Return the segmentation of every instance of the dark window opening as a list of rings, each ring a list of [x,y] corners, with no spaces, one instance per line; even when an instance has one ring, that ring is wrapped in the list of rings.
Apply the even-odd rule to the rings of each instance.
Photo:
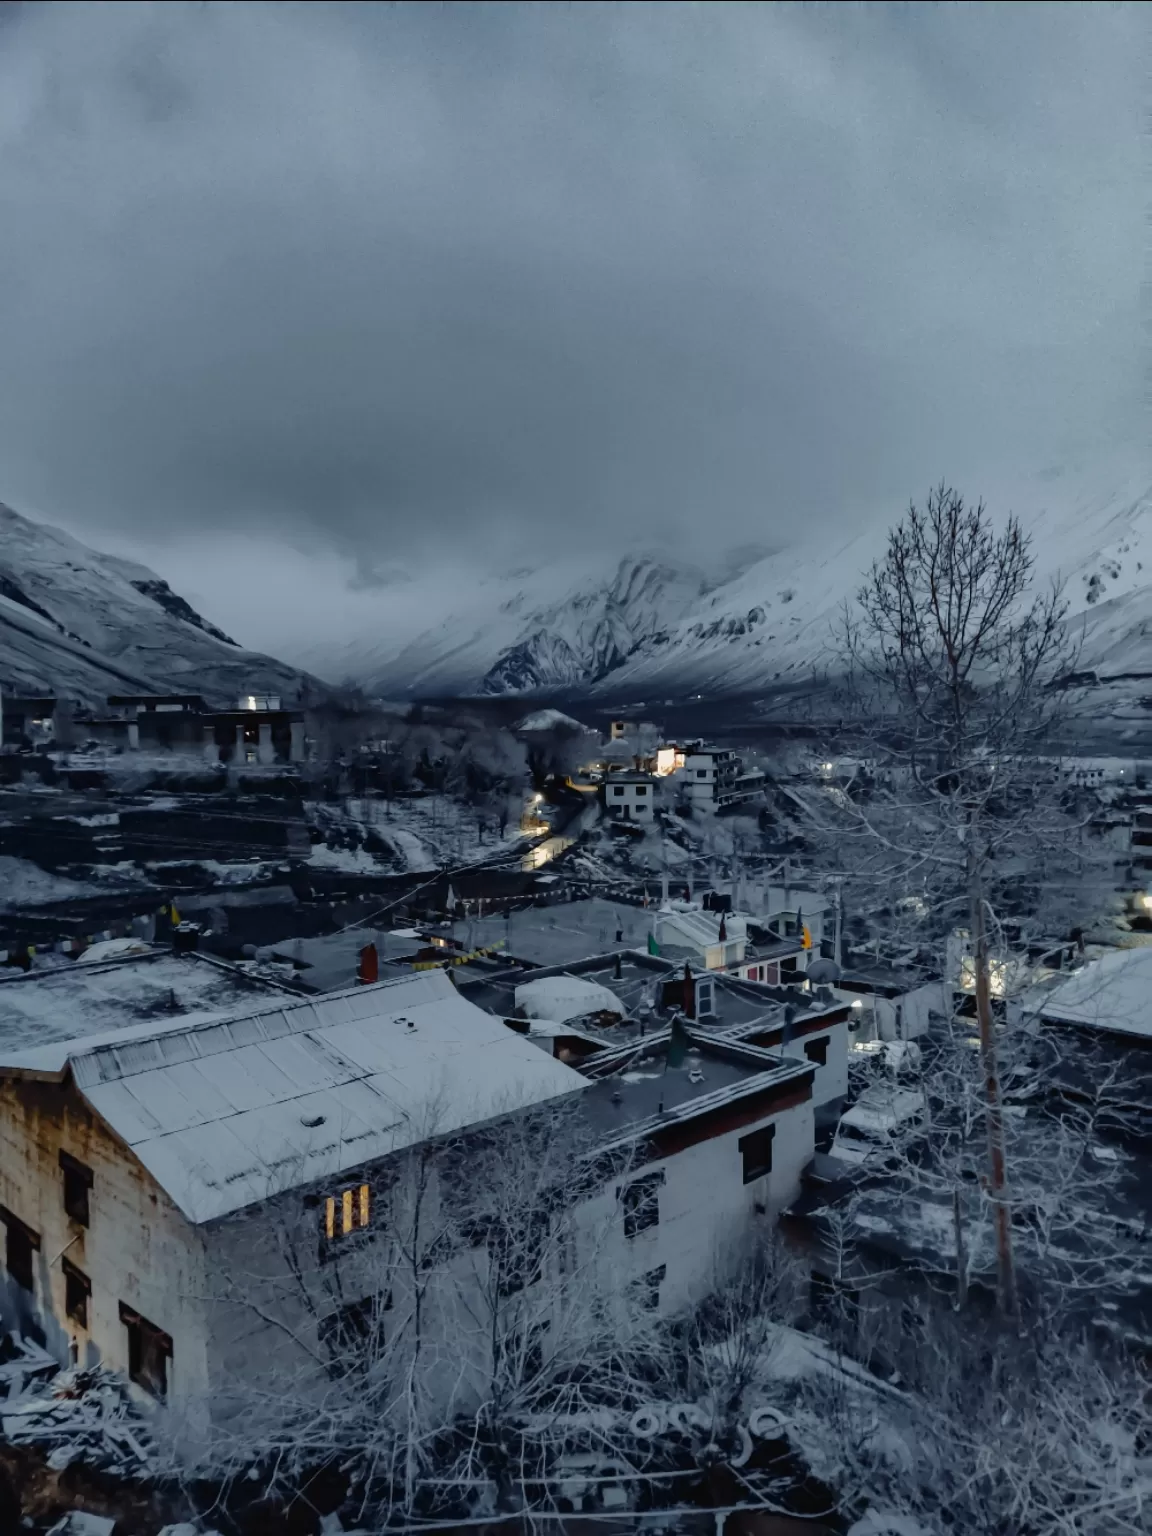
[[[319,1340],[334,1361],[348,1367],[369,1363],[374,1352],[383,1340],[383,1314],[393,1308],[393,1295],[391,1289],[384,1295],[375,1294],[341,1306],[319,1321]]]
[[[796,956],[793,956],[782,959],[779,963],[780,976],[797,974],[798,968],[798,962]]]
[[[613,794],[617,797],[623,797],[625,792],[624,787],[619,785],[613,787]]]
[[[664,1170],[659,1170],[640,1177],[623,1186],[617,1193],[624,1210],[624,1230],[626,1238],[631,1238],[643,1231],[659,1224],[659,1191],[665,1181]]]
[[[500,1221],[495,1224],[488,1237],[489,1262],[496,1277],[498,1294],[502,1297],[507,1297],[540,1280],[543,1273],[546,1242],[550,1225],[547,1212],[537,1211],[514,1223]]]
[[[91,1292],[91,1280],[66,1258],[61,1260],[65,1281],[65,1311],[67,1316],[85,1330],[88,1326],[88,1305]]]
[[[157,1398],[163,1398],[167,1391],[167,1368],[173,1352],[170,1336],[123,1303],[120,1303],[120,1317],[128,1332],[129,1356],[129,1376],[132,1381]]]
[[[829,1042],[829,1038],[826,1036],[819,1039],[807,1042],[804,1047],[805,1056],[815,1064],[822,1067],[826,1065]]]
[[[748,1184],[772,1172],[773,1144],[776,1126],[772,1125],[753,1132],[739,1140],[739,1147],[743,1164],[743,1183]]]
[[[0,1217],[6,1224],[6,1267],[11,1278],[24,1289],[30,1292],[34,1290],[33,1255],[40,1247],[40,1237],[4,1207],[0,1209]]]
[[[666,1274],[666,1265],[661,1265],[646,1273],[633,1283],[633,1295],[638,1306],[645,1310],[653,1311],[658,1310],[660,1302],[660,1288]]]
[[[637,797],[646,796],[647,794],[647,786],[636,786],[635,791]]]
[[[64,1208],[70,1218],[86,1228],[90,1225],[89,1194],[95,1179],[92,1170],[65,1151],[60,1151],[59,1162],[63,1173],[64,1191]]]
[[[707,770],[703,769],[696,769],[696,776],[698,779],[702,779],[706,778],[707,774]]]

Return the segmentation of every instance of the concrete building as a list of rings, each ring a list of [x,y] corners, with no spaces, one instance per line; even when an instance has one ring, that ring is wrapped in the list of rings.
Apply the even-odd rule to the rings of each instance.
[[[655,820],[658,781],[652,774],[624,771],[613,773],[603,787],[604,802],[607,815],[613,819],[649,825]]]
[[[0,749],[14,750],[45,745],[55,737],[58,702],[54,696],[27,697],[0,693]]]
[[[646,1308],[670,1313],[702,1298],[716,1283],[718,1257],[795,1197],[813,1146],[813,1085],[820,1063],[688,1025],[686,1058],[672,1062],[670,1028],[597,1053],[584,1076],[472,1003],[439,970],[308,999],[270,988],[241,1007],[220,1008],[215,985],[234,986],[236,973],[195,956],[163,956],[88,969],[70,1011],[66,995],[80,968],[0,984],[0,1218],[5,1228],[3,1314],[63,1361],[99,1362],[127,1375],[143,1398],[166,1399],[195,1420],[237,1404],[237,1385],[321,1383],[324,1340],[363,1327],[369,1277],[377,1305],[405,1317],[403,1265],[395,1260],[395,1289],[378,1285],[382,1264],[390,1264],[401,1161],[415,1148],[433,1171],[426,1194],[444,1214],[459,1197],[471,1136],[505,1138],[511,1125],[573,1105],[591,1136],[590,1169],[604,1168],[576,1211],[577,1263],[594,1264],[604,1288],[641,1287]],[[430,1254],[425,1313],[450,1339],[474,1337],[455,1315],[476,1285],[499,1257],[499,1231],[464,1224],[456,1239]],[[458,1348],[430,1354],[428,1393],[460,1408],[474,1367]],[[157,1011],[142,997],[141,983],[172,973],[171,1002]],[[283,1283],[286,1244],[294,1256],[296,1286]]]
[[[76,722],[79,732],[107,746],[128,750],[179,752],[200,756],[211,764],[264,765],[301,762],[305,756],[304,720],[302,712],[282,708],[277,695],[246,695],[235,710],[212,710],[200,695],[126,695],[108,697],[106,714],[89,716]]]
[[[742,914],[707,911],[697,902],[669,901],[654,912],[653,931],[661,954],[687,958],[709,970],[719,970],[734,966],[744,959],[748,942],[748,921]]]
[[[683,773],[683,792],[689,804],[702,810],[721,810],[756,799],[764,790],[764,775],[760,769],[746,769],[742,758],[730,749],[697,744],[685,750]]]

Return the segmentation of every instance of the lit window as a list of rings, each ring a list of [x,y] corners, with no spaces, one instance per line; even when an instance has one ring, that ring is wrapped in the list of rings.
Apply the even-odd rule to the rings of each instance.
[[[327,1197],[325,1204],[325,1237],[330,1240],[367,1227],[370,1219],[370,1192],[368,1183],[345,1189],[340,1195]]]

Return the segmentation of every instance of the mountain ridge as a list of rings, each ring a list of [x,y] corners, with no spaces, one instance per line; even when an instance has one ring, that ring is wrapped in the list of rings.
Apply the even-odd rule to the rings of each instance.
[[[64,531],[35,521],[0,503],[0,687],[17,692],[57,694],[87,704],[99,704],[109,692],[200,692],[212,703],[232,703],[245,690],[277,692],[292,697],[303,688],[325,688],[316,679],[269,656],[243,648],[194,609],[164,579],[144,565],[92,549]]]

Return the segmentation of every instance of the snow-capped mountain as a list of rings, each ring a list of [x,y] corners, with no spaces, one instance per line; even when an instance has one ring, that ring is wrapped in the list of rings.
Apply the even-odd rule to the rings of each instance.
[[[643,553],[603,566],[562,563],[476,581],[470,601],[389,658],[346,652],[338,668],[380,693],[514,693],[585,688],[612,674],[638,647],[690,611],[710,587],[700,569]]]
[[[883,547],[888,523],[881,523],[838,543],[800,548],[760,560],[736,579],[709,593],[674,626],[642,643],[601,687],[613,693],[686,690],[709,692],[766,690],[806,680],[835,666],[838,615]],[[1081,667],[1107,682],[1152,680],[1152,468],[1134,463],[1100,477],[1050,473],[988,500],[994,514],[1014,511],[1033,539],[1037,582],[1061,581],[1075,635],[1082,642]]]
[[[92,550],[62,531],[30,520],[0,504],[0,688],[22,692],[52,692],[81,702],[98,703],[111,692],[199,692],[218,704],[232,703],[245,690],[278,692],[289,698],[298,696],[305,675],[271,658],[245,650],[205,619],[148,567]]]
[[[742,549],[721,573],[649,555],[629,558],[608,569],[562,563],[476,582],[470,603],[387,657],[376,655],[346,669],[379,692],[510,693],[586,691],[621,699],[765,691],[805,682],[835,666],[837,615],[882,547],[897,507],[868,518],[860,531],[767,555]],[[1083,649],[1082,665],[1109,688],[1124,683],[1130,695],[1152,692],[1152,468],[1146,455],[1114,455],[1104,467],[1057,471],[983,488],[994,517],[1014,511],[1033,537],[1038,581],[1061,578]]]

